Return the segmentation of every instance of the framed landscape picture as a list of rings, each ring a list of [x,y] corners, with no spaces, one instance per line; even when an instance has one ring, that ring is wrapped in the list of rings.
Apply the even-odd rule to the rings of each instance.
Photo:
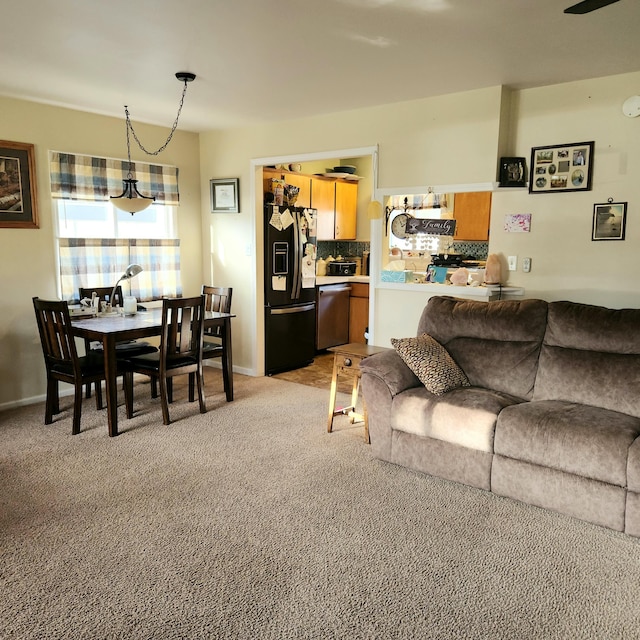
[[[626,223],[627,203],[623,202],[616,203],[611,202],[600,204],[595,204],[593,215],[592,240],[624,240]]]
[[[38,228],[38,221],[34,151],[34,145],[25,143],[0,141],[0,228]]]
[[[573,143],[532,148],[531,156],[529,186],[529,193],[546,193],[591,190],[594,142]]]

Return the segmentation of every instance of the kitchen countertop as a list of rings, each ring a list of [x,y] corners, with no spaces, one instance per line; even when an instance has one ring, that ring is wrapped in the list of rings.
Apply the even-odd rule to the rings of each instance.
[[[524,288],[505,285],[484,285],[475,287],[433,283],[399,283],[379,282],[377,287],[381,289],[388,289],[421,292],[426,292],[430,295],[449,295],[485,299],[490,299],[501,295],[524,296]],[[316,286],[335,285],[349,283],[370,283],[370,276],[316,276]]]
[[[479,286],[461,285],[455,285],[440,283],[402,283],[380,282],[377,286],[378,289],[400,290],[407,291],[426,292],[430,295],[443,295],[490,299],[503,294],[515,296],[524,296],[524,288],[507,285],[483,285]]]
[[[369,284],[370,280],[370,276],[348,276],[343,275],[339,276],[316,276],[316,286],[331,285],[331,284],[358,283],[364,283]]]

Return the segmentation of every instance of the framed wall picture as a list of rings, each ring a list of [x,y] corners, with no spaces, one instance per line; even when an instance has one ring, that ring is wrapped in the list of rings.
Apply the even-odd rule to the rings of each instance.
[[[525,187],[527,178],[524,157],[501,157],[500,162],[500,174],[499,187]]]
[[[0,141],[0,228],[39,228],[36,192],[36,182],[34,148],[34,144],[4,141]]]
[[[239,178],[232,178],[230,179],[210,179],[211,209],[212,213],[239,213]]]
[[[529,193],[546,193],[591,190],[594,142],[573,143],[532,148],[530,168],[529,187]]]
[[[627,203],[625,202],[616,203],[610,202],[594,205],[592,232],[592,240],[624,240],[625,236],[626,221]]]

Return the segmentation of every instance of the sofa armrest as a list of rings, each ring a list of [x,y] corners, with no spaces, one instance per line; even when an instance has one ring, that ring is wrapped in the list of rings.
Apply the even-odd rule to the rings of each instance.
[[[374,376],[378,378],[387,386],[392,397],[410,388],[423,385],[420,381],[397,353],[394,349],[389,350],[375,354],[364,359],[360,363],[360,369],[362,373]]]
[[[366,406],[371,447],[374,456],[383,460],[392,461],[392,444],[391,411],[394,396],[409,388],[422,385],[418,379],[395,351],[391,349],[368,357],[362,360],[360,364],[363,397]]]

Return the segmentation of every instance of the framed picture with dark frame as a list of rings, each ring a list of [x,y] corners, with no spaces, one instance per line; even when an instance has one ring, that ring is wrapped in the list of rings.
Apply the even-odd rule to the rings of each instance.
[[[500,176],[499,187],[525,187],[527,176],[526,174],[525,157],[501,157],[500,162]]]
[[[36,182],[34,144],[5,141],[0,141],[0,228],[39,228],[36,191]]]
[[[532,148],[531,155],[529,186],[529,193],[547,193],[591,190],[592,184],[592,176],[594,141],[546,146]]]
[[[615,203],[609,200],[607,203],[597,204],[594,205],[592,232],[592,240],[625,240],[625,235],[626,223],[627,203],[623,202]]]
[[[239,213],[239,178],[232,178],[230,179],[210,179],[211,207],[211,213]]]

